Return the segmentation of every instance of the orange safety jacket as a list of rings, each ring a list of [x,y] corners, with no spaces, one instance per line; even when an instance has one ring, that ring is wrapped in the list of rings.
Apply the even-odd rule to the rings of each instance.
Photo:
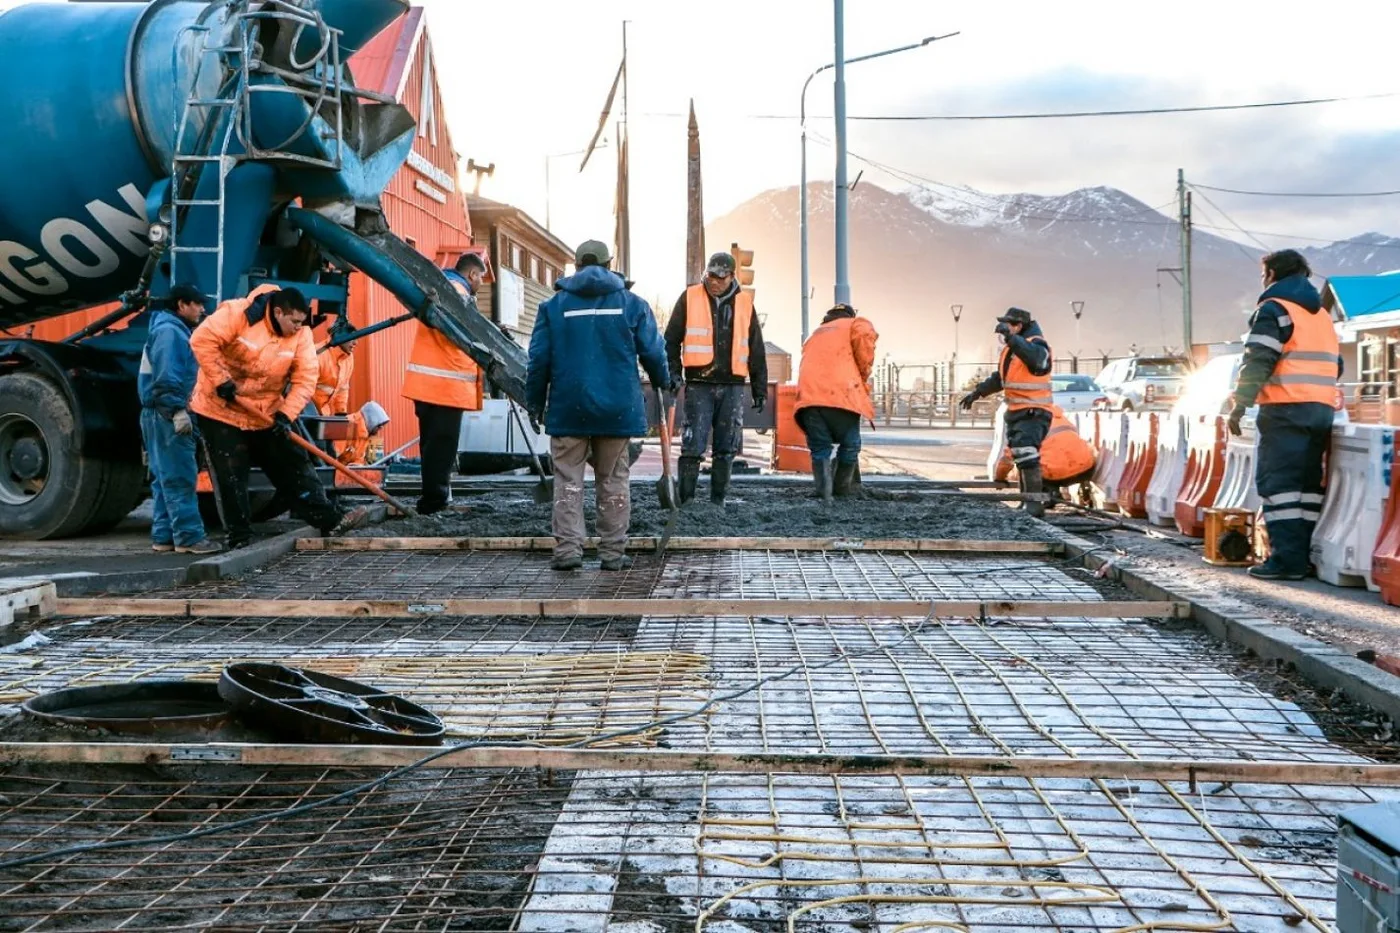
[[[440,332],[420,322],[414,322],[417,329],[406,369],[401,394],[409,399],[467,411],[482,409],[482,390],[480,369],[470,357]],[[454,280],[453,284],[464,296],[470,292]]]
[[[1054,406],[1050,371],[1042,375],[1034,375],[1027,365],[1008,346],[1003,348],[999,366],[1004,397],[1010,411],[1030,409],[1050,409]],[[1029,342],[1047,343],[1042,336],[1028,337]]]
[[[318,376],[313,402],[322,416],[345,415],[349,409],[349,394],[354,365],[353,355],[340,347],[334,347],[318,353]]]
[[[1052,409],[1052,424],[1040,449],[1040,459],[1043,479],[1056,483],[1062,483],[1088,473],[1096,467],[1096,455],[1091,445],[1081,437],[1075,427],[1055,405]],[[1003,449],[1003,453],[995,471],[995,478],[1000,481],[1006,481],[1015,465],[1009,449]]]
[[[819,326],[803,346],[798,382],[795,411],[808,407],[830,407],[854,412],[873,420],[874,414],[868,383],[873,364],[878,335],[869,320],[858,317],[839,317]]]
[[[1338,386],[1339,344],[1330,315],[1325,310],[1312,313],[1296,303],[1276,298],[1269,298],[1284,309],[1288,320],[1280,319],[1281,324],[1292,323],[1292,337],[1283,344],[1280,359],[1257,397],[1258,404],[1288,404],[1312,402],[1335,406]]]
[[[371,449],[377,439],[369,434],[363,414],[358,411],[348,414],[348,436],[345,440],[333,442],[340,462],[346,465],[364,465],[369,463]]]
[[[199,414],[247,431],[269,429],[275,413],[280,411],[293,421],[299,418],[315,391],[318,367],[311,329],[303,326],[295,336],[279,336],[272,327],[271,310],[267,308],[259,319],[250,322],[246,313],[259,296],[280,290],[276,285],[262,285],[243,298],[225,301],[193,333],[189,344],[200,368],[189,408]],[[230,379],[236,383],[238,399],[254,408],[259,414],[251,414],[236,404],[230,405],[216,394],[216,388]]]
[[[686,288],[686,328],[682,346],[682,363],[685,368],[702,367],[713,362],[715,354],[714,343],[714,328],[710,297],[702,283]],[[731,346],[731,372],[738,377],[747,377],[749,373],[749,345],[753,308],[752,294],[740,289],[733,301],[733,326]]]

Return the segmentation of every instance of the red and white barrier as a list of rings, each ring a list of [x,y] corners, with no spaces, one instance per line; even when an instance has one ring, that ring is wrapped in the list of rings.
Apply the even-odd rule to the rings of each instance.
[[[998,465],[1002,461],[1006,446],[1006,432],[1005,415],[1007,411],[1007,407],[1004,402],[999,405],[993,418],[994,431],[986,466],[986,479],[991,480],[1002,480],[1005,476],[998,476]]]
[[[1162,415],[1159,421],[1157,436],[1157,454],[1155,468],[1145,496],[1145,508],[1148,520],[1154,525],[1167,526],[1174,524],[1177,497],[1182,488],[1186,472],[1189,451],[1185,418],[1181,416]]]
[[[1130,517],[1147,518],[1146,496],[1157,461],[1158,433],[1159,417],[1157,413],[1138,413],[1127,416],[1128,428],[1124,470],[1118,485],[1117,503],[1120,510]]]
[[[1127,462],[1129,420],[1123,413],[1100,413],[1098,421],[1098,459],[1095,472],[1091,481],[1093,506],[1100,509],[1116,510],[1120,484]]]
[[[1188,452],[1185,473],[1176,501],[1175,520],[1178,530],[1185,535],[1199,538],[1204,536],[1205,510],[1214,506],[1225,474],[1225,458],[1227,432],[1224,417],[1197,417],[1186,419],[1186,431]]]
[[[1255,485],[1255,466],[1257,447],[1257,436],[1254,421],[1250,418],[1241,424],[1242,433],[1239,437],[1229,436],[1226,444],[1224,474],[1214,504],[1218,508],[1234,508],[1258,511],[1261,504]]]
[[[1389,426],[1379,425],[1348,424],[1334,428],[1327,463],[1327,488],[1321,516],[1312,539],[1311,554],[1319,579],[1337,586],[1379,588],[1371,574],[1372,556],[1381,529],[1390,492],[1390,468],[1394,450],[1395,430]]]

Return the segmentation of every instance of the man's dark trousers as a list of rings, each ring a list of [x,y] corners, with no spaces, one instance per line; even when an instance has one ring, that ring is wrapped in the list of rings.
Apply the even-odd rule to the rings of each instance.
[[[415,411],[419,423],[422,491],[416,507],[419,514],[430,514],[445,509],[451,500],[451,475],[456,464],[463,414],[463,410],[421,401],[414,401]]]
[[[1304,573],[1308,571],[1312,535],[1320,515],[1324,496],[1323,459],[1330,443],[1334,412],[1330,406],[1318,403],[1261,404],[1257,420],[1256,485],[1268,531],[1272,559],[1286,571]]]

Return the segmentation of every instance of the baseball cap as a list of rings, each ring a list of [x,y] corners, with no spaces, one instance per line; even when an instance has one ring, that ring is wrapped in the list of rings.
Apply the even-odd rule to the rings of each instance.
[[[727,252],[716,252],[709,258],[706,271],[708,275],[713,275],[721,277],[733,275],[735,270],[735,262],[733,256]]]
[[[575,251],[575,265],[579,267],[587,265],[599,265],[606,266],[611,260],[610,250],[606,244],[597,240],[590,239],[582,243]]]
[[[168,299],[169,307],[174,308],[181,302],[190,302],[197,303],[207,308],[209,303],[208,298],[194,286],[187,284],[178,284],[171,288]]]
[[[1030,313],[1023,309],[1012,307],[1004,314],[996,319],[1000,322],[1011,324],[1028,324],[1032,322],[1032,317]]]

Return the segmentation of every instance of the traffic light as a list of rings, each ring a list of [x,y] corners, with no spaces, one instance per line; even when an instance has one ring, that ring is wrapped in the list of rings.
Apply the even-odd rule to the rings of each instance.
[[[740,286],[751,289],[754,279],[754,271],[752,267],[754,256],[754,251],[741,249],[738,243],[732,243],[730,252],[735,262],[736,270],[735,275]]]

